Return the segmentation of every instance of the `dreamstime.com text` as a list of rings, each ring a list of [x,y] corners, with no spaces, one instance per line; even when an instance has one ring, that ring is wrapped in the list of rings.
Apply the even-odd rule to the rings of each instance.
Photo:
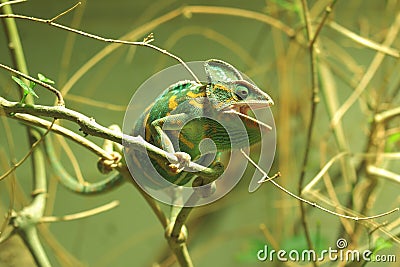
[[[330,247],[319,252],[312,250],[305,250],[301,251],[295,250],[278,250],[270,249],[266,244],[263,249],[258,250],[257,255],[257,259],[260,261],[280,261],[285,262],[289,261],[296,262],[310,262],[335,261],[358,262],[363,261],[372,262],[397,262],[396,255],[373,255],[373,252],[369,250],[365,250],[361,251],[356,250],[346,249],[347,245],[347,241],[342,238],[337,240],[335,249]]]

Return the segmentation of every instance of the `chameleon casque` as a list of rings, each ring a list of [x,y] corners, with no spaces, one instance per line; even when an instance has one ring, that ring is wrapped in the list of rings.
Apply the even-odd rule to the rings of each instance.
[[[268,126],[254,119],[248,114],[249,110],[264,108],[273,105],[273,101],[270,96],[255,85],[245,80],[237,69],[222,60],[210,59],[203,64],[209,81],[202,83],[187,80],[178,82],[168,87],[144,112],[139,118],[134,127],[133,136],[141,135],[148,142],[168,152],[173,153],[183,161],[191,160],[205,166],[212,165],[219,161],[222,152],[240,148],[260,142],[261,138],[260,130],[268,130]],[[161,185],[150,170],[155,170],[166,180],[177,185],[186,185],[197,173],[187,172],[175,164],[148,158],[145,152],[133,151],[132,156],[133,163],[141,169],[140,174],[146,176],[152,186],[156,187]],[[202,151],[200,143],[207,138],[211,139],[215,143],[213,153]]]

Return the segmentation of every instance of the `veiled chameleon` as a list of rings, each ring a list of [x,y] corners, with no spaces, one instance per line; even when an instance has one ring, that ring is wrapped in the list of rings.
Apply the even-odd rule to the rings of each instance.
[[[261,140],[260,128],[267,130],[268,126],[254,119],[247,114],[250,109],[258,109],[273,105],[273,101],[270,96],[261,90],[255,85],[243,79],[242,75],[232,66],[224,61],[212,59],[207,61],[204,65],[208,81],[203,83],[188,80],[175,83],[165,90],[144,112],[137,121],[134,128],[133,135],[142,135],[146,141],[171,153],[175,153],[178,158],[184,161],[183,155],[189,155],[192,160],[204,165],[212,164],[220,160],[221,152],[228,151],[257,143]],[[151,159],[151,164],[144,152],[135,151],[132,156],[133,162],[149,180],[153,186],[160,186],[149,170],[154,169],[169,182],[179,185],[183,185],[189,182],[196,174],[184,171],[176,165]],[[211,139],[215,145],[216,153],[204,153],[199,145],[205,137]]]

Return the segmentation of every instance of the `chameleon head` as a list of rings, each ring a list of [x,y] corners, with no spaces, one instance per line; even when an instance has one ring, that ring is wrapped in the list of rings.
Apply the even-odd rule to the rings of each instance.
[[[245,80],[239,71],[231,65],[221,60],[213,59],[209,59],[204,65],[209,84],[207,86],[207,97],[217,111],[225,113],[235,113],[243,118],[251,121],[252,118],[248,116],[248,111],[269,107],[273,105],[274,103],[271,97],[260,89],[255,85]],[[258,122],[255,119],[254,122]]]
[[[248,126],[252,125],[259,126],[267,130],[271,130],[271,127],[249,116],[249,110],[255,110],[269,107],[274,105],[272,98],[266,93],[253,84],[245,80],[238,80],[236,81],[219,82],[215,84],[209,84],[207,88],[207,96],[210,101],[216,110],[225,114],[233,113],[239,116],[247,122]]]

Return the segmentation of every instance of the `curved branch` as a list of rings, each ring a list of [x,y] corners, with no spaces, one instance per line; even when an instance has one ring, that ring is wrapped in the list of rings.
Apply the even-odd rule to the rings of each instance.
[[[52,150],[53,146],[50,138],[45,140],[45,148],[47,155],[49,161],[56,174],[60,179],[60,183],[65,187],[75,193],[90,195],[99,194],[109,190],[113,189],[122,184],[126,180],[118,172],[111,175],[105,179],[101,181],[94,183],[87,183],[83,184],[69,174],[64,168],[57,158],[53,149]]]
[[[63,136],[78,144],[79,145],[83,146],[87,149],[103,159],[112,161],[114,158],[110,153],[101,148],[97,145],[89,140],[74,132],[64,127],[57,124],[53,124],[50,130],[51,131],[58,134]],[[50,128],[51,122],[32,115],[26,114],[18,113],[13,115],[13,118],[18,120],[22,123],[40,127],[41,128]]]

